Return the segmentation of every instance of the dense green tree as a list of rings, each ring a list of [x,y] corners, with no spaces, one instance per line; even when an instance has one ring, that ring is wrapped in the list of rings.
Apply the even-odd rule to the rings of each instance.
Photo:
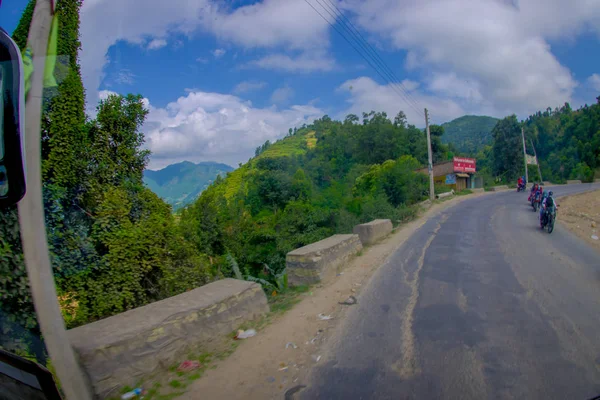
[[[522,175],[523,167],[523,160],[521,134],[521,129],[518,121],[515,115],[512,115],[503,119],[498,122],[492,131],[493,140],[493,173],[497,176],[505,176],[510,180],[515,180],[518,176]]]

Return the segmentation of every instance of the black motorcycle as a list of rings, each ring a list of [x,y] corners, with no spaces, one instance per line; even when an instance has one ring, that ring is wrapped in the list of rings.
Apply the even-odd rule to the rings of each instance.
[[[549,234],[553,232],[556,216],[556,206],[552,211],[550,211],[546,209],[542,214],[542,216],[540,220],[540,224],[542,231],[546,228]]]

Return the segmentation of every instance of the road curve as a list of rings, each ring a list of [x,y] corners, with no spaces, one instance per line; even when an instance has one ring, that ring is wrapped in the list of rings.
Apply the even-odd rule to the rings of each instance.
[[[560,226],[560,208],[555,230],[552,235],[540,230],[536,215],[526,203],[526,195],[511,191],[466,200],[430,219],[402,245],[376,273],[361,293],[358,304],[351,309],[323,358],[313,370],[306,387],[296,398],[311,399],[586,399],[600,394],[600,254]],[[552,187],[555,197],[600,188],[600,183]]]

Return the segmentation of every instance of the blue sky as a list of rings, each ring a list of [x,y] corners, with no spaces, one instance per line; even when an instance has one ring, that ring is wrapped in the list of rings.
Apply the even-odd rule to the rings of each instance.
[[[150,112],[144,128],[148,148],[153,151],[150,168],[159,168],[176,161],[219,161],[234,165],[247,160],[261,143],[281,137],[288,129],[326,114],[339,119],[350,113],[374,110],[386,111],[392,118],[400,109],[405,111],[411,124],[423,126],[422,107],[429,108],[433,122],[441,123],[466,114],[483,114],[501,117],[515,112],[521,119],[532,112],[569,101],[574,106],[593,103],[600,92],[600,2],[545,0],[512,1],[498,0],[307,0],[331,20],[332,3],[339,7],[375,49],[410,94],[410,105],[325,21],[303,0],[222,1],[218,0],[84,0],[81,16],[82,49],[80,57],[90,116],[99,100],[110,93],[141,93],[146,99]],[[10,33],[16,26],[27,1],[4,1],[0,10],[0,25]],[[339,20],[334,26],[343,29]]]

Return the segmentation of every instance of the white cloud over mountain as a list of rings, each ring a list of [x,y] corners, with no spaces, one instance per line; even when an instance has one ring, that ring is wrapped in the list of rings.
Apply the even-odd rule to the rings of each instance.
[[[181,97],[164,108],[157,108],[150,103],[148,107],[150,111],[144,129],[146,144],[153,154],[149,167],[153,169],[161,168],[169,164],[183,160],[197,161],[218,159],[235,167],[238,162],[246,162],[254,153],[254,149],[267,140],[274,141],[286,134],[289,127],[299,126],[323,115],[323,111],[311,105],[295,105],[280,110],[276,107],[260,108],[253,107],[251,103],[233,95],[195,91]]]

